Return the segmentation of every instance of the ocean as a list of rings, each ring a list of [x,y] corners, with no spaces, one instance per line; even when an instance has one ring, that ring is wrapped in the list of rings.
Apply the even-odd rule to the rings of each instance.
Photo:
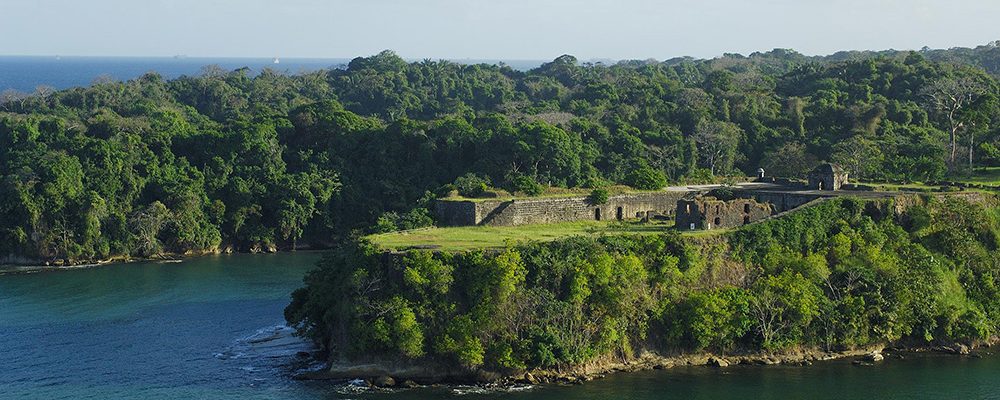
[[[0,56],[0,92],[13,89],[22,92],[31,93],[41,86],[63,89],[90,85],[97,79],[109,78],[123,81],[137,78],[148,72],[155,72],[168,79],[172,79],[185,75],[199,75],[205,66],[216,65],[226,70],[232,70],[247,67],[253,75],[267,68],[289,74],[333,68],[345,68],[351,58],[281,58],[279,63],[274,63],[274,58],[217,58],[173,57],[67,57],[45,56]],[[528,70],[541,65],[544,61],[522,60],[451,60],[463,64],[485,63],[494,64],[502,61],[516,70]]]

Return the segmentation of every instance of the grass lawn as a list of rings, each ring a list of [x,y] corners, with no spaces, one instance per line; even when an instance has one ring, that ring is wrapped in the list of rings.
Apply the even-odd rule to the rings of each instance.
[[[941,186],[934,186],[916,182],[904,184],[887,183],[877,182],[861,182],[861,184],[875,187],[875,190],[880,191],[905,191],[909,190],[914,191],[931,191],[939,189]]]
[[[1000,186],[1000,167],[982,167],[974,169],[974,172],[966,175],[950,176],[941,179],[945,181],[990,186]],[[936,191],[940,189],[941,185],[929,185],[918,182],[903,184],[899,184],[879,182],[859,182],[862,184],[875,187],[879,191]],[[972,188],[967,188],[968,191],[975,191],[978,189]],[[990,189],[978,190],[981,191],[990,191]]]
[[[976,168],[975,171],[971,175],[952,178],[948,179],[959,182],[973,183],[994,186],[1000,186],[1000,167],[983,167],[981,168]]]
[[[383,234],[372,235],[367,238],[385,249],[404,250],[418,248],[428,248],[445,251],[458,251],[481,248],[500,247],[509,242],[548,241],[571,236],[587,235],[592,236],[622,234],[657,234],[673,227],[673,221],[643,223],[639,222],[597,221],[577,221],[551,224],[529,225],[513,227],[481,226],[429,228]]]

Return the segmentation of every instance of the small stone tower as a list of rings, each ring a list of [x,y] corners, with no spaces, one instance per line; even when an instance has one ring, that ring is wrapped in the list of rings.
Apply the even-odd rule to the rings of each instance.
[[[848,177],[848,173],[840,167],[834,164],[826,163],[818,166],[808,175],[808,189],[815,190],[840,190],[843,185],[847,183]]]

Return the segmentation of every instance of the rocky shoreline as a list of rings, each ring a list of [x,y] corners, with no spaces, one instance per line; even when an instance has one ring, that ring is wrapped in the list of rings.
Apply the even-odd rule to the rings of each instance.
[[[148,257],[137,257],[120,255],[111,257],[106,259],[82,260],[74,262],[59,259],[49,261],[10,256],[0,261],[0,275],[10,274],[83,269],[116,264],[122,264],[144,262],[178,263],[189,259],[206,256],[226,254],[270,254],[282,252],[303,251],[320,251],[329,249],[331,247],[314,247],[302,245],[292,249],[281,249],[276,247],[258,248],[252,248],[247,251],[238,251],[230,247],[219,249],[200,251],[191,251],[184,253],[163,253]]]
[[[760,354],[720,355],[705,353],[666,356],[647,351],[630,360],[608,358],[595,360],[576,367],[559,370],[542,370],[518,371],[506,374],[483,371],[474,371],[421,364],[391,364],[379,362],[357,363],[333,363],[323,370],[306,372],[294,377],[299,380],[327,380],[351,383],[357,385],[384,388],[411,388],[429,385],[478,385],[488,387],[511,387],[517,385],[535,385],[548,384],[567,385],[580,384],[605,377],[612,374],[651,370],[663,370],[679,367],[698,366],[710,368],[726,368],[736,366],[810,366],[817,362],[852,359],[851,364],[859,366],[872,366],[893,359],[902,359],[910,355],[934,353],[970,357],[980,357],[988,353],[988,348],[1000,342],[997,337],[985,343],[970,345],[958,343],[949,345],[921,346],[914,347],[875,345],[835,352],[805,349],[777,354]]]
[[[15,273],[32,273],[36,272],[70,270],[91,268],[116,264],[123,264],[139,262],[161,262],[168,263],[181,262],[186,259],[216,254],[223,254],[220,252],[204,252],[193,254],[163,254],[152,257],[134,257],[118,256],[97,260],[88,260],[79,262],[41,261],[36,261],[21,263],[0,264],[0,275]]]

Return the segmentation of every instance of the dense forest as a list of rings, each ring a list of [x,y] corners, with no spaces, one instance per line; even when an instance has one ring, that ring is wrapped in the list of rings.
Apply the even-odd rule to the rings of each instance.
[[[783,49],[746,56],[729,54],[712,60],[624,61],[613,65],[583,64],[566,55],[524,73],[502,65],[468,65],[430,60],[408,63],[389,51],[353,60],[346,67],[293,75],[207,67],[201,74],[168,81],[153,73],[128,82],[97,81],[91,87],[54,91],[41,88],[31,96],[6,91],[0,101],[0,256],[76,262],[117,256],[233,250],[265,251],[302,245],[325,246],[377,225],[381,230],[418,227],[433,223],[426,203],[453,188],[490,186],[531,195],[546,187],[596,187],[618,183],[651,190],[668,182],[703,182],[727,175],[743,175],[762,166],[772,174],[796,178],[821,160],[842,163],[856,179],[925,182],[1000,162],[997,97],[1000,50],[995,43],[973,49],[838,54],[817,59]]]
[[[833,352],[874,344],[980,343],[1000,333],[1000,215],[994,206],[945,197],[907,208],[901,215],[894,215],[892,201],[880,204],[842,197],[719,236],[698,240],[678,235],[579,237],[548,243],[513,245],[503,249],[454,253],[411,252],[395,260],[363,241],[330,254],[306,279],[306,287],[295,292],[285,314],[288,321],[331,352],[331,361],[383,361],[405,365],[441,365],[507,373],[526,370],[567,368],[602,359],[630,360],[645,350],[665,355],[708,351],[717,354],[740,354],[818,348]]]

